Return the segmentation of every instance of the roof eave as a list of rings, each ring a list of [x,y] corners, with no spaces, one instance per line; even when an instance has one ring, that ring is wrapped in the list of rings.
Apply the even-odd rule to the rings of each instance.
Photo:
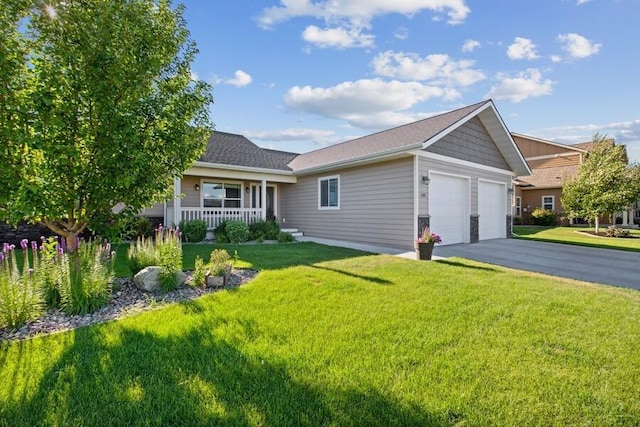
[[[250,172],[257,173],[264,173],[280,175],[291,176],[293,175],[293,171],[290,171],[278,169],[273,169],[253,167],[226,164],[206,162],[200,161],[196,161],[191,167],[201,167],[213,169],[218,169],[240,171]]]

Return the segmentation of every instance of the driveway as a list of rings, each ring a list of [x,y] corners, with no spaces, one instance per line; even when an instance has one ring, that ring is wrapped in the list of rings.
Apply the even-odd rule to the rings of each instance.
[[[474,244],[464,244],[434,247],[433,255],[441,257],[460,257],[512,268],[536,272],[584,281],[611,285],[640,290],[640,253],[543,242],[515,239],[497,239],[484,241]]]

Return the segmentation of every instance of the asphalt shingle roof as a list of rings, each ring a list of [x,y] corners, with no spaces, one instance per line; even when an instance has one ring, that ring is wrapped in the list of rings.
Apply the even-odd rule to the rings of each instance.
[[[210,137],[206,151],[199,160],[204,162],[237,166],[253,167],[263,169],[292,171],[287,165],[299,154],[261,148],[249,140],[245,137],[241,135],[215,131]]]
[[[322,166],[338,162],[353,160],[398,149],[426,141],[481,107],[491,101],[484,101],[479,103],[394,128],[351,140],[300,155],[293,159],[289,165],[293,170],[300,170]]]

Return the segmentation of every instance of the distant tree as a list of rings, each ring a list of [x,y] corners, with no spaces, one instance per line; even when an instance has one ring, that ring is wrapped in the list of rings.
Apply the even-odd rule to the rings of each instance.
[[[593,148],[587,153],[576,177],[565,179],[561,200],[564,207],[571,218],[582,217],[595,221],[596,232],[599,232],[599,216],[627,209],[640,195],[640,166],[636,164],[628,164],[625,145],[614,145],[607,141],[606,136],[595,134],[593,138]]]
[[[204,82],[192,80],[190,66],[197,52],[183,18],[183,7],[172,8],[169,0],[53,0],[47,3],[36,0],[1,1],[0,16],[0,174],[0,218],[14,224],[24,220],[42,223],[65,238],[70,248],[74,248],[75,237],[87,227],[104,221],[118,204],[125,204],[121,215],[129,215],[162,200],[169,194],[174,178],[180,176],[203,152],[212,127],[208,106],[212,102],[211,87]]]

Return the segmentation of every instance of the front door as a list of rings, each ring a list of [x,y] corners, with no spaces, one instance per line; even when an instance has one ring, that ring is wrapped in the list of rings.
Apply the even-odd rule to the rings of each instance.
[[[266,212],[267,220],[275,220],[276,216],[275,203],[275,187],[267,185],[266,191]],[[251,193],[251,208],[262,208],[262,203],[261,199],[262,193],[262,186],[258,185],[253,185]]]

